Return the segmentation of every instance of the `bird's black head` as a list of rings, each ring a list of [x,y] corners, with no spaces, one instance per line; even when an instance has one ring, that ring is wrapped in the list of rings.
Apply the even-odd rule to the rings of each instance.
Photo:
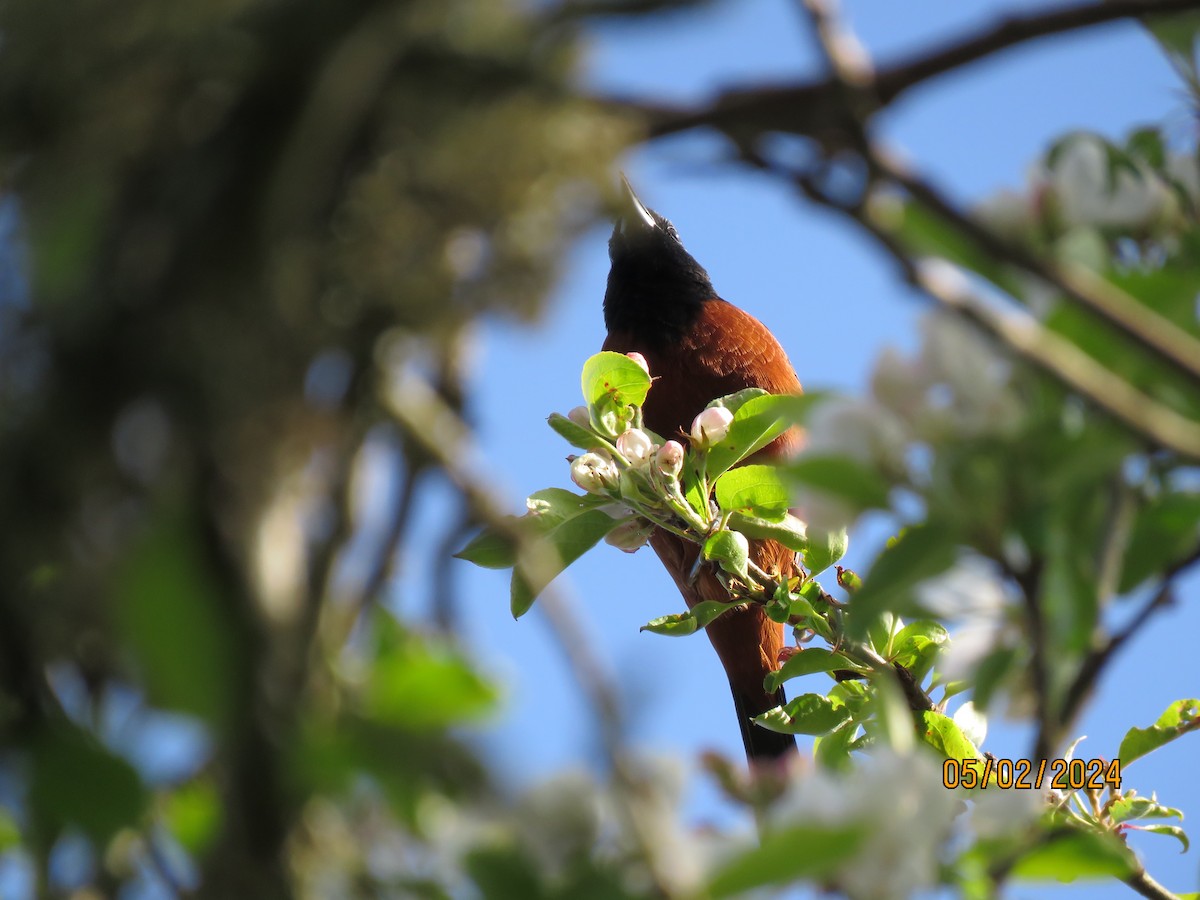
[[[707,272],[684,248],[674,227],[667,219],[647,207],[639,200],[626,179],[622,177],[625,207],[614,228],[609,244],[611,266],[604,303],[605,322],[609,332],[621,332],[658,346],[675,341],[686,331],[704,303],[716,296]]]

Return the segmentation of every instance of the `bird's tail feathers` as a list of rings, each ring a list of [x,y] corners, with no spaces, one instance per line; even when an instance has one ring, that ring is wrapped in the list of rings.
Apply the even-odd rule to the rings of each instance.
[[[753,699],[733,687],[733,698],[748,761],[752,764],[763,760],[775,760],[797,751],[794,735],[775,732],[754,724],[752,719],[771,708],[786,703],[786,696],[781,686],[770,698],[757,697]],[[766,705],[766,699],[770,699],[770,705]]]

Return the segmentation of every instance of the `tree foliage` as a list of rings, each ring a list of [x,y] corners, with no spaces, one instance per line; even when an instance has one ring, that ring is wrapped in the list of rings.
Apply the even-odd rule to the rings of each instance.
[[[1200,545],[1200,325],[1197,321],[1200,163],[1151,126],[1118,141],[1072,133],[1048,147],[1029,185],[964,210],[874,142],[872,117],[911,87],[1031,38],[1140,15],[1196,97],[1195,14],[1183,0],[1082,4],[1033,13],[875,72],[826,3],[804,3],[828,69],[814,81],[733,91],[692,107],[586,97],[576,76],[586,20],[689,3],[372,2],[89,2],[67,10],[16,0],[0,10],[0,142],[9,256],[24,266],[0,298],[0,505],[0,858],[7,880],[44,895],[157,889],[208,896],[732,896],[757,887],[807,882],[857,897],[904,896],[939,883],[982,898],[1014,879],[1118,877],[1146,896],[1168,896],[1125,843],[1132,829],[1189,843],[1167,785],[1130,788],[1124,767],[1197,729],[1195,698],[1137,716],[1097,770],[1074,752],[1078,718],[1115,653],[1172,598]],[[748,392],[714,400],[685,448],[643,430],[639,409],[654,383],[636,359],[601,353],[584,364],[582,408],[548,422],[578,452],[570,471],[582,494],[555,487],[532,495],[521,518],[471,468],[470,394],[460,374],[465,331],[483,316],[535,317],[574,235],[601,213],[615,155],[633,141],[704,126],[726,135],[737,159],[861,226],[941,311],[926,320],[919,354],[882,356],[866,396],[781,398]],[[493,709],[499,689],[441,627],[453,619],[452,555],[512,572],[509,606],[518,617],[539,602],[554,616],[552,578],[602,539],[635,550],[654,526],[691,537],[738,598],[793,626],[799,647],[772,679],[795,695],[763,724],[817,737],[807,772],[751,772],[710,757],[709,775],[758,818],[762,840],[698,834],[678,818],[678,768],[648,763],[623,746],[606,686],[589,683],[611,767],[606,777],[563,775],[514,798],[456,729]],[[457,518],[438,542],[431,622],[377,604],[396,551],[413,545],[414,497],[436,476],[453,484]],[[986,716],[1003,703],[1029,716],[1029,772],[1052,792],[1004,790],[1021,773],[986,752]],[[895,516],[897,535],[863,572],[839,568],[847,527],[878,510]],[[805,572],[783,583],[749,564],[746,541],[769,536],[799,551]],[[736,464],[793,424],[808,428],[807,452],[779,468]],[[366,522],[357,501],[381,454],[397,477],[387,522]],[[651,632],[692,636],[725,610],[709,603],[648,621]],[[800,134],[809,153],[774,159],[766,135]],[[145,748],[180,746],[173,762]]]

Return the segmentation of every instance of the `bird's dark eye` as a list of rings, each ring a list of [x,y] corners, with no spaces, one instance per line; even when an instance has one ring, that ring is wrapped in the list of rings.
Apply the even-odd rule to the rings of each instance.
[[[668,223],[665,228],[666,233],[674,240],[677,242],[681,242],[679,236],[674,226]]]

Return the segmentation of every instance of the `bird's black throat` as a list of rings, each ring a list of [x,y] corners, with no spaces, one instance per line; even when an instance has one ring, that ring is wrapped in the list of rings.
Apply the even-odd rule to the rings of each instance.
[[[675,343],[687,332],[705,303],[717,297],[707,272],[683,247],[670,222],[651,211],[657,227],[649,227],[640,220],[631,221],[628,215],[617,223],[609,243],[611,266],[604,302],[604,317],[608,332],[628,334],[652,347],[658,348]]]

